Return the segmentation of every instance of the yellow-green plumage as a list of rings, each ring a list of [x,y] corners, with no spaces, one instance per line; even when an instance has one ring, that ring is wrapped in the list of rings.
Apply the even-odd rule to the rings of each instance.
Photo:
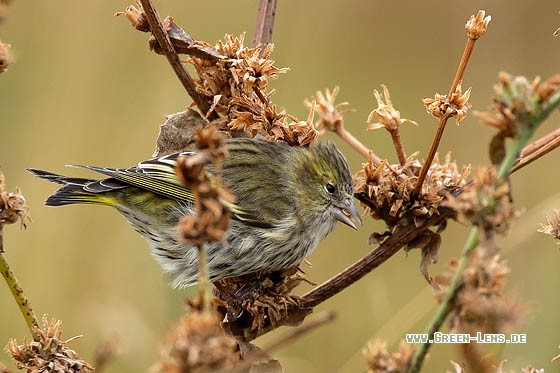
[[[310,149],[290,146],[283,142],[272,143],[255,139],[229,139],[226,144],[230,156],[223,162],[221,174],[223,182],[234,191],[235,201],[230,207],[232,219],[223,243],[215,243],[207,246],[210,278],[216,280],[258,271],[274,271],[299,264],[334,227],[337,220],[354,227],[350,217],[360,220],[352,200],[353,192],[351,175],[345,159],[332,143],[320,144]],[[108,205],[117,209],[149,243],[154,257],[172,275],[175,286],[193,285],[197,279],[197,253],[195,248],[179,244],[175,238],[175,225],[184,214],[193,214],[194,195],[183,186],[173,170],[179,153],[142,162],[135,167],[119,169],[79,166],[108,176],[103,180],[71,178],[36,169],[29,169],[36,176],[64,185],[46,200],[46,204],[53,206],[84,203]]]

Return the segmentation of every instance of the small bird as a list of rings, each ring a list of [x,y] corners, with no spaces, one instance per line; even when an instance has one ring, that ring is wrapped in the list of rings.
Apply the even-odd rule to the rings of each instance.
[[[353,202],[353,182],[347,161],[332,142],[320,143],[311,148],[295,147],[281,141],[270,142],[260,139],[226,139],[226,145],[229,155],[222,164],[221,171],[222,182],[233,191],[235,199],[231,209],[232,217],[223,243],[217,242],[206,245],[210,280],[214,281],[260,271],[273,272],[298,265],[313,251],[321,240],[333,230],[337,221],[356,229],[355,221],[362,222]],[[134,167],[123,169],[106,168],[90,166],[71,166],[91,170],[109,177],[102,180],[68,177],[37,169],[28,169],[34,176],[64,185],[48,198],[44,204],[51,206],[74,204],[88,204],[107,205],[116,208],[148,242],[153,256],[171,276],[175,287],[184,287],[196,284],[198,277],[197,248],[178,242],[176,228],[179,219],[187,214],[194,215],[194,194],[184,186],[174,172],[178,156],[195,154],[191,152],[182,152],[143,161]]]

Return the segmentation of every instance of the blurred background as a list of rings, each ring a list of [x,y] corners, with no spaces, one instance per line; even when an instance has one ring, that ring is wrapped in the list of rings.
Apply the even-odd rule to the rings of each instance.
[[[125,18],[112,17],[130,3],[126,1],[82,1],[30,2],[14,0],[9,7],[7,18],[0,26],[0,40],[11,44],[17,61],[0,78],[0,170],[6,175],[10,191],[20,185],[28,201],[34,221],[25,232],[12,225],[3,231],[8,258],[38,315],[48,314],[64,321],[64,336],[85,335],[70,345],[89,361],[96,347],[115,335],[121,339],[123,352],[109,367],[108,372],[144,372],[156,358],[159,345],[170,325],[184,313],[184,297],[194,294],[196,289],[171,289],[168,278],[150,257],[147,245],[114,210],[102,207],[80,206],[47,209],[42,203],[56,186],[32,177],[24,168],[33,167],[75,175],[87,175],[78,170],[64,168],[65,163],[120,167],[129,166],[152,155],[159,126],[166,114],[181,111],[191,102],[165,59],[147,50],[148,35],[134,30]],[[308,114],[302,101],[320,90],[340,85],[339,99],[350,103],[355,112],[346,115],[346,127],[380,156],[396,161],[389,135],[383,131],[365,132],[365,120],[375,105],[372,90],[388,84],[393,102],[404,118],[416,120],[420,127],[403,126],[401,132],[407,152],[419,151],[424,158],[437,124],[426,114],[420,99],[448,91],[465,42],[464,22],[480,8],[492,15],[488,33],[478,42],[464,78],[464,88],[472,86],[472,110],[487,110],[498,72],[546,77],[559,71],[560,41],[551,35],[560,24],[558,1],[514,2],[505,0],[460,2],[454,1],[391,2],[347,0],[319,1],[280,0],[274,32],[275,58],[278,66],[292,69],[271,85],[278,91],[272,101],[302,119]],[[405,255],[402,251],[352,287],[317,308],[336,312],[337,319],[275,353],[288,372],[356,372],[366,370],[362,350],[371,337],[384,338],[393,349],[405,333],[422,333],[436,308],[430,288],[419,272],[419,251]],[[525,213],[515,221],[510,236],[500,241],[512,270],[509,288],[528,303],[532,312],[524,325],[515,332],[528,334],[526,345],[504,345],[494,351],[507,361],[507,371],[530,364],[548,371],[560,371],[560,364],[550,362],[560,345],[559,251],[550,237],[535,232],[560,203],[557,153],[553,153],[512,176],[514,198]],[[158,1],[154,1],[162,17],[171,14],[179,25],[196,38],[213,43],[226,33],[237,34],[247,32],[247,43],[253,38],[257,0]],[[308,278],[321,283],[369,251],[367,239],[371,232],[384,230],[382,224],[368,220],[358,232],[340,225],[309,258],[314,267],[307,268]],[[451,151],[459,164],[488,165],[487,147],[493,131],[480,125],[472,114],[459,127],[450,121],[439,151]],[[0,283],[0,344],[29,334],[7,287]],[[459,254],[468,232],[465,228],[452,223],[443,236],[440,262],[429,270],[436,275],[451,258]],[[456,345],[434,345],[424,371],[437,372],[452,368],[448,360],[461,360]],[[347,156],[354,172],[364,159],[338,139],[333,138]],[[555,114],[539,131],[539,136],[556,128],[560,118]],[[278,330],[257,342],[263,345],[279,337],[285,330]],[[8,356],[1,353],[0,362],[12,366]]]

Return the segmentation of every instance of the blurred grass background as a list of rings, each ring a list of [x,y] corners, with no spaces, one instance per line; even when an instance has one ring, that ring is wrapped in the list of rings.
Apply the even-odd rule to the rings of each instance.
[[[116,212],[100,207],[46,208],[42,203],[55,187],[26,173],[26,166],[79,175],[81,171],[63,168],[66,163],[121,167],[132,165],[152,155],[159,124],[164,121],[164,114],[184,110],[190,101],[165,59],[147,50],[147,35],[134,30],[125,18],[112,17],[130,3],[126,1],[82,1],[30,2],[14,0],[4,23],[0,25],[0,40],[11,43],[17,60],[0,78],[0,170],[6,174],[10,190],[20,185],[28,201],[34,221],[26,232],[13,227],[5,228],[5,245],[9,259],[38,315],[47,314],[63,320],[66,338],[82,333],[85,337],[70,344],[88,360],[96,347],[109,337],[119,335],[124,351],[110,366],[108,372],[144,372],[156,358],[158,346],[169,326],[184,312],[183,299],[196,289],[174,290],[148,252],[147,245]],[[278,90],[273,101],[300,118],[308,115],[302,100],[327,87],[341,86],[339,97],[357,111],[346,115],[346,126],[379,155],[397,161],[388,135],[382,131],[365,133],[365,121],[375,102],[371,90],[387,83],[394,103],[404,118],[416,119],[421,127],[403,126],[402,135],[407,151],[426,153],[437,123],[426,115],[420,99],[447,92],[466,39],[463,24],[479,7],[493,16],[488,33],[478,42],[464,79],[464,87],[473,86],[471,101],[475,110],[487,109],[498,71],[546,77],[559,71],[560,41],[551,35],[560,23],[558,2],[550,0],[535,2],[426,0],[421,2],[315,1],[280,0],[274,33],[276,65],[290,67],[292,71],[271,85]],[[361,350],[374,335],[387,340],[394,348],[406,332],[422,333],[435,308],[430,289],[418,271],[419,252],[408,254],[400,253],[357,284],[317,308],[336,311],[338,319],[275,353],[288,372],[353,372],[366,370]],[[514,223],[511,236],[502,241],[512,269],[510,288],[530,304],[532,315],[517,332],[527,334],[527,345],[507,345],[497,351],[508,362],[506,369],[517,369],[530,363],[551,371],[560,371],[559,364],[550,363],[560,343],[559,250],[548,236],[538,235],[535,230],[560,203],[557,152],[512,176],[514,197],[526,213]],[[213,43],[226,33],[239,34],[246,31],[249,44],[255,24],[257,0],[208,1],[155,1],[162,16],[171,15],[193,37]],[[357,233],[340,225],[310,258],[314,266],[306,271],[316,283],[325,280],[370,250],[366,240],[371,231],[384,229],[382,225],[369,219]],[[487,146],[493,131],[480,125],[472,114],[458,128],[451,121],[439,150],[443,153],[451,150],[458,163],[488,164]],[[20,338],[29,334],[6,286],[0,285],[0,346],[11,337]],[[466,236],[465,228],[452,223],[444,234],[440,263],[431,267],[431,273],[437,274],[451,257],[458,255]],[[429,373],[451,368],[449,360],[461,360],[455,345],[435,345],[424,368]],[[348,157],[353,170],[358,170],[363,160],[349,147],[335,139]],[[559,126],[557,114],[540,129],[539,136]],[[11,365],[8,356],[0,353],[0,362]],[[259,343],[279,337],[281,329]]]

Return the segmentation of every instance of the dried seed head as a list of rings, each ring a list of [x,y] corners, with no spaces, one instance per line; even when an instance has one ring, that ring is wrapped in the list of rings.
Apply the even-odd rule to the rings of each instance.
[[[486,169],[482,168],[478,168],[473,173],[473,181],[464,187],[462,193],[455,197],[450,194],[444,205],[455,210],[457,214],[457,220],[464,224],[472,224],[478,226],[485,232],[487,236],[491,236],[493,232],[506,233],[509,227],[509,223],[511,219],[518,216],[519,212],[513,205],[511,201],[509,184],[503,180],[496,178],[496,172],[495,168]]]
[[[524,128],[530,127],[535,125],[535,118],[539,116],[547,107],[552,96],[560,92],[560,74],[553,75],[544,82],[538,77],[530,81],[525,76],[512,76],[504,72],[500,72],[499,77],[499,84],[494,87],[495,95],[492,108],[495,112],[477,112],[476,115],[480,117],[482,124],[496,128],[500,137],[517,137]]]
[[[15,60],[12,53],[11,52],[11,45],[0,41],[0,73],[5,72],[7,69],[9,64],[13,63]]]
[[[411,194],[415,187],[417,175],[420,171],[421,166],[416,153],[410,156],[404,165],[389,165],[384,160],[377,166],[372,159],[363,165],[363,169],[354,176],[355,194],[374,218],[384,220],[390,229],[400,224],[414,224],[418,226],[428,218],[435,214],[439,214],[438,209],[446,194],[465,184],[465,178],[469,172],[469,167],[459,168],[456,163],[451,161],[451,156],[447,155],[444,162],[440,162],[437,156],[431,166],[421,192],[418,198],[412,198]]]
[[[26,203],[25,197],[22,195],[21,190],[17,187],[15,193],[8,193],[6,189],[5,178],[2,172],[0,172],[0,225],[8,224],[12,224],[19,221],[22,228],[26,228],[27,224],[32,221],[29,213],[29,209]]]
[[[273,50],[273,45],[269,44],[265,47],[260,46],[253,48],[243,47],[244,34],[237,38],[226,34],[224,42],[220,41],[212,48],[224,58],[214,61],[210,61],[205,58],[192,57],[186,61],[193,64],[199,76],[196,82],[198,90],[210,97],[218,97],[218,103],[215,108],[218,113],[227,115],[229,104],[233,97],[252,96],[254,87],[262,91],[266,91],[269,79],[277,79],[279,74],[287,72],[288,68],[278,68],[274,66],[274,61],[269,58]],[[209,44],[202,42],[197,42],[203,46],[210,48]]]
[[[424,106],[425,106],[428,113],[434,117],[439,119],[453,117],[458,125],[466,116],[468,110],[472,105],[468,101],[472,89],[470,88],[462,94],[461,81],[449,98],[447,96],[436,93],[435,97],[423,99]]]
[[[353,110],[348,109],[342,109],[348,105],[348,102],[339,103],[335,105],[335,101],[339,92],[339,88],[337,85],[332,92],[328,89],[325,89],[325,93],[317,90],[316,95],[311,101],[305,99],[305,105],[312,109],[314,101],[316,103],[315,110],[319,115],[319,120],[315,123],[315,127],[323,134],[326,130],[332,131],[336,131],[339,127],[343,126],[343,115]]]
[[[491,16],[489,15],[485,17],[485,10],[479,10],[476,15],[471,16],[467,22],[465,26],[466,31],[469,38],[475,40],[481,37],[487,30],[488,25],[491,20]]]
[[[205,169],[206,165],[212,163],[218,170],[221,163],[228,154],[224,144],[225,135],[219,132],[213,127],[208,127],[197,132],[197,141],[199,152],[195,155],[188,157],[180,157],[177,161],[176,172],[187,188],[195,194],[195,205],[196,215],[186,215],[178,222],[177,229],[180,240],[184,243],[201,247],[206,243],[218,241],[222,241],[229,224],[231,212],[224,204],[233,201],[233,195],[222,187],[219,177],[211,177]]]
[[[138,8],[132,5],[127,7],[124,12],[116,12],[114,16],[125,16],[131,23],[134,28],[140,31],[145,32],[151,31],[141,3],[137,1]]]
[[[383,89],[383,96],[378,91],[374,90],[373,92],[377,102],[378,107],[369,114],[367,121],[368,125],[367,130],[371,130],[380,128],[384,128],[390,132],[397,130],[400,125],[407,122],[416,125],[418,124],[414,121],[406,119],[401,119],[400,112],[395,109],[390,99],[389,91],[385,85],[381,85]],[[375,115],[377,117],[379,122],[371,123]],[[382,101],[384,95],[385,102]]]
[[[53,319],[49,321],[47,317],[43,316],[43,328],[35,328],[37,335],[37,339],[29,343],[25,338],[22,345],[18,345],[14,339],[11,339],[6,346],[6,350],[16,362],[18,369],[25,369],[29,372],[66,372],[73,373],[93,371],[93,367],[79,357],[75,351],[66,347],[66,343],[78,337],[74,337],[66,341],[62,340],[61,321]]]
[[[476,249],[469,264],[463,274],[464,285],[460,291],[453,311],[450,318],[450,322],[453,332],[474,334],[478,332],[487,333],[504,333],[510,330],[520,322],[526,315],[527,309],[518,299],[504,294],[505,287],[510,270],[505,261],[498,255],[490,255],[493,250],[482,246]],[[435,292],[439,302],[443,300],[456,270],[457,262],[452,262],[444,275],[437,276],[435,281],[441,288]]]
[[[181,318],[179,322],[167,336],[167,341],[160,353],[160,360],[152,367],[151,372],[167,372],[171,373],[182,372],[206,372],[231,369],[239,360],[239,354],[236,350],[237,344],[234,338],[227,336],[220,326],[220,315],[214,311],[202,311],[192,310],[189,314]]]
[[[550,235],[558,241],[557,244],[560,245],[560,210],[555,210],[555,216],[552,218],[549,217],[547,220],[547,224],[541,224],[540,230],[539,228],[538,231],[539,232]]]
[[[283,319],[289,307],[299,307],[301,297],[291,294],[292,290],[303,282],[312,284],[298,267],[294,267],[273,273],[255,273],[226,279],[218,281],[216,288],[214,301],[218,306],[218,310],[223,313],[223,324],[231,334],[243,336],[248,330],[256,335],[260,332],[268,321],[274,328],[278,323],[282,319],[282,325],[298,325],[311,310],[302,308],[300,313],[293,313],[293,319]]]
[[[416,348],[416,346],[412,344],[408,344],[402,339],[400,343],[399,351],[395,352],[388,351],[387,342],[376,338],[377,339],[370,340],[363,352],[368,368],[368,373],[395,372],[403,372],[405,371]]]
[[[388,165],[385,159],[377,166],[371,158],[354,177],[355,194],[372,218],[384,220],[391,233],[396,226],[404,226],[413,224],[418,227],[431,217],[440,214],[439,208],[444,201],[446,195],[465,185],[465,179],[469,172],[469,167],[464,167],[460,170],[455,162],[452,162],[449,153],[442,164],[436,155],[420,194],[417,198],[412,198],[412,192],[416,185],[417,176],[420,172],[421,166],[416,158],[417,154],[412,154],[404,165]],[[425,230],[406,246],[406,251],[416,248],[422,249],[422,257],[419,269],[427,281],[433,284],[432,278],[428,274],[429,265],[437,261],[441,239],[439,234],[445,227],[443,223],[435,233],[429,230]],[[377,243],[389,236],[387,232],[372,234],[369,240],[370,244]]]

